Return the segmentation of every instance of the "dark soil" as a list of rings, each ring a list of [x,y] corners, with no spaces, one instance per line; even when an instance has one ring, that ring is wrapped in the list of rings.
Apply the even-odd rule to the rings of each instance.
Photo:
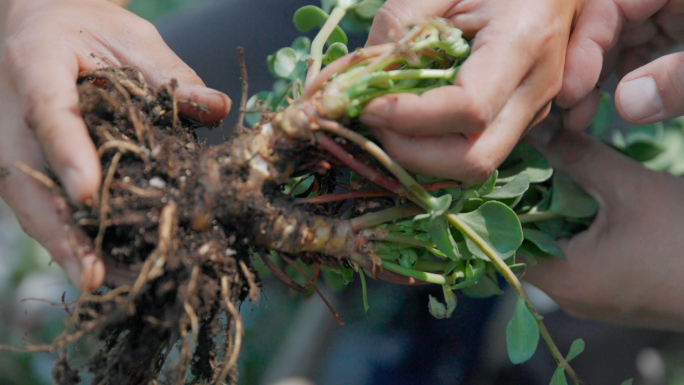
[[[333,266],[343,264],[342,258],[365,247],[365,241],[351,232],[347,222],[313,214],[331,214],[330,209],[314,206],[306,213],[297,208],[281,193],[279,185],[293,175],[317,174],[316,184],[322,192],[331,191],[334,186],[336,160],[316,149],[311,140],[276,134],[263,135],[257,130],[241,129],[223,145],[205,148],[193,132],[200,126],[178,115],[173,84],[157,92],[150,90],[136,68],[108,68],[83,73],[79,85],[83,115],[100,156],[104,178],[100,194],[83,205],[72,205],[74,242],[92,249],[104,259],[107,271],[106,289],[82,296],[71,311],[70,330],[49,348],[64,351],[53,372],[55,384],[78,384],[80,369],[94,373],[92,384],[112,385],[131,384],[186,383],[186,374],[191,372],[190,383],[220,383],[224,379],[231,383],[237,381],[236,364],[243,330],[235,304],[246,299],[258,301],[259,279],[251,267],[250,254],[270,248],[313,264],[322,262]],[[65,347],[85,335],[96,336],[102,348],[82,367],[71,367]],[[166,359],[173,349],[180,350],[179,361],[165,366]],[[265,114],[264,123],[273,118],[273,114]],[[254,165],[256,160],[262,160],[265,166]]]

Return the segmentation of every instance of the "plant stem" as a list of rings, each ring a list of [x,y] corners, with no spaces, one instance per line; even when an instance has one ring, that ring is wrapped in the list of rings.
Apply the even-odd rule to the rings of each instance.
[[[431,195],[402,167],[388,155],[379,146],[369,139],[341,125],[335,121],[324,119],[317,119],[316,121],[321,128],[340,136],[353,142],[360,146],[374,157],[389,171],[412,193],[407,197],[420,206],[429,211],[433,211],[437,205],[436,199]]]
[[[448,261],[424,260],[418,260],[414,266],[414,269],[420,271],[444,271]]]
[[[349,221],[353,232],[356,232],[373,227],[396,220],[411,216],[415,216],[424,212],[423,209],[413,204],[406,204],[404,205],[392,207],[384,210],[368,213],[350,220]]]
[[[335,7],[332,11],[327,20],[311,44],[311,57],[313,61],[309,67],[305,82],[308,83],[316,77],[320,71],[322,65],[323,55],[323,51],[325,44],[333,31],[344,17],[346,13],[346,9],[341,7]]]
[[[407,268],[391,262],[383,261],[381,265],[382,268],[389,271],[405,276],[417,279],[418,280],[439,285],[443,285],[447,284],[446,277],[436,274],[424,272],[419,271]]]
[[[407,245],[429,249],[435,248],[436,246],[434,242],[428,241],[423,241],[419,239],[412,235],[407,234],[386,232],[387,231],[379,229],[377,230],[368,230],[364,232],[368,239],[397,243]]]
[[[530,212],[523,214],[518,215],[519,221],[520,219],[521,224],[538,222],[550,220],[559,219],[563,217],[557,214],[552,213],[543,211],[537,211],[536,209],[532,209]]]
[[[319,204],[337,202],[349,199],[370,198],[391,197],[398,196],[390,191],[379,190],[375,191],[357,191],[342,193],[329,194],[313,197],[295,199],[295,204]],[[435,191],[443,189],[456,187],[460,186],[460,183],[455,181],[447,181],[443,182],[438,182],[422,186],[427,191]]]
[[[340,146],[330,137],[321,133],[317,133],[316,138],[317,143],[346,165],[346,166],[355,171],[370,181],[389,190],[398,195],[405,193],[405,191],[402,185],[396,181],[389,178],[355,159],[355,158]]]
[[[444,215],[455,227],[474,242],[489,258],[499,272],[509,283],[512,286],[518,297],[524,300],[527,307],[535,318],[539,327],[540,333],[550,352],[559,366],[563,367],[565,371],[572,379],[576,384],[580,383],[575,372],[566,360],[555,344],[544,324],[542,320],[543,318],[535,309],[517,277],[506,263],[490,245],[466,223],[456,214],[449,213]]]

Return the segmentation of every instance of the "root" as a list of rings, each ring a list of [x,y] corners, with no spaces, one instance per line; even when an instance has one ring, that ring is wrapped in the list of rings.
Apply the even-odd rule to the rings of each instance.
[[[234,327],[234,333],[235,339],[230,356],[226,350],[226,356],[227,360],[224,360],[223,367],[216,381],[217,384],[222,384],[229,374],[231,370],[235,368],[242,342],[243,328],[242,322],[238,312],[234,305],[230,299],[228,289],[228,277],[224,275],[221,279],[221,290],[223,301],[227,311],[230,313]]]
[[[122,156],[122,152],[117,152],[114,156],[108,172],[104,181],[101,195],[100,206],[100,224],[98,233],[95,239],[95,247],[96,255],[102,255],[102,244],[106,228],[106,221],[109,210],[108,201],[112,182],[119,162]]]
[[[15,167],[24,173],[47,187],[57,196],[67,199],[66,192],[55,182],[43,173],[40,172],[34,169],[22,162],[19,161],[15,163]]]

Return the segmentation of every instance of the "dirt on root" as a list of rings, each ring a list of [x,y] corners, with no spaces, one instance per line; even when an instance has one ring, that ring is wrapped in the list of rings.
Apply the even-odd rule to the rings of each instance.
[[[54,344],[63,347],[87,334],[96,336],[101,342],[101,348],[83,367],[72,368],[65,350],[53,371],[54,383],[65,385],[79,383],[79,371],[85,369],[93,374],[92,384],[123,384],[184,383],[189,369],[196,383],[219,383],[223,378],[233,383],[236,379],[236,362],[242,330],[235,304],[247,298],[257,301],[260,283],[250,266],[247,245],[233,225],[226,226],[216,219],[212,199],[229,190],[228,196],[236,194],[236,187],[223,183],[232,179],[219,176],[217,162],[229,162],[229,157],[217,156],[221,149],[207,151],[194,133],[199,125],[178,115],[173,84],[157,92],[150,90],[136,68],[108,68],[82,73],[79,87],[83,116],[101,159],[104,178],[100,194],[81,206],[73,206],[72,240],[82,250],[90,249],[103,257],[107,271],[107,284],[111,289],[82,296],[71,311],[70,330]],[[160,372],[173,349],[179,349],[179,358],[165,374]],[[244,180],[239,172],[234,172],[233,179]]]

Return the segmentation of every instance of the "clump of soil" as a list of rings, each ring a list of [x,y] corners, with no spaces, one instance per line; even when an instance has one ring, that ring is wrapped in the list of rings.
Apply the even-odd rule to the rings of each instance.
[[[171,373],[164,373],[167,382],[184,383],[188,368],[197,382],[218,382],[219,378],[235,379],[235,363],[239,349],[241,327],[235,303],[248,297],[256,302],[258,295],[258,280],[251,268],[243,232],[216,218],[217,203],[233,200],[245,178],[233,167],[225,148],[205,149],[194,134],[197,124],[178,116],[173,84],[156,93],[149,90],[139,71],[133,68],[108,68],[82,74],[79,86],[83,115],[100,156],[104,177],[101,193],[83,206],[73,206],[73,232],[82,236],[81,243],[88,244],[106,261],[108,284],[113,290],[84,296],[77,303],[71,317],[73,331],[56,343],[63,346],[85,334],[96,335],[102,342],[102,349],[86,363],[86,369],[94,374],[92,384],[154,384],[167,357],[175,345],[180,348],[180,358]],[[77,384],[78,376],[65,359],[60,359],[53,372],[57,384]],[[255,194],[255,199],[242,205],[237,215],[249,213],[251,204],[258,205],[261,194]],[[225,314],[228,321],[220,321],[220,314]]]

